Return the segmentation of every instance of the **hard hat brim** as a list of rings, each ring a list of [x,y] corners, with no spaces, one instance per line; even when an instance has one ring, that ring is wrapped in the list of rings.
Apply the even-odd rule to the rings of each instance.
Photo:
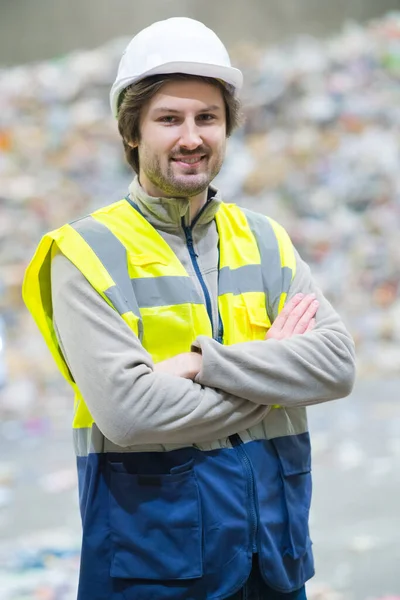
[[[136,82],[152,75],[160,75],[177,73],[181,73],[206,77],[210,77],[221,80],[234,88],[234,92],[236,95],[241,88],[243,83],[243,76],[241,71],[233,67],[226,67],[219,65],[181,61],[179,62],[171,62],[160,65],[143,73],[138,76],[132,76],[121,79],[113,85],[110,94],[110,101],[112,113],[116,119],[118,116],[118,102],[121,92],[130,85]]]

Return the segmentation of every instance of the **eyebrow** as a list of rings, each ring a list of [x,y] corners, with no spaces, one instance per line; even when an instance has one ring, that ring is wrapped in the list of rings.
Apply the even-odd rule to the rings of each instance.
[[[154,113],[164,113],[177,114],[181,114],[182,111],[181,111],[167,107],[159,107],[153,110]],[[218,105],[212,105],[198,111],[200,113],[215,111],[218,111],[222,109],[222,107]]]

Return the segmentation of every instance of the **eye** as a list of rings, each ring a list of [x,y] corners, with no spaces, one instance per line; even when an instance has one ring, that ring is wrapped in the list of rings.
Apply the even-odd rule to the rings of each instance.
[[[216,116],[212,114],[208,113],[202,113],[199,117],[200,120],[206,122],[210,122],[216,119]]]
[[[158,120],[159,122],[167,124],[171,124],[175,123],[177,119],[176,118],[175,116],[167,115],[166,116],[160,117]]]

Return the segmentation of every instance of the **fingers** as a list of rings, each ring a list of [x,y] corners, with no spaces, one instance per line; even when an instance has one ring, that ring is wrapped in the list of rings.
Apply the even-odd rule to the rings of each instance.
[[[202,354],[198,352],[185,352],[160,362],[154,365],[153,371],[157,373],[167,373],[174,376],[194,380],[202,368]]]
[[[315,294],[308,294],[302,298],[292,310],[288,316],[284,325],[281,330],[286,336],[290,336],[296,333],[304,333],[308,326],[311,320],[315,315],[318,308],[318,301],[315,300]]]
[[[315,297],[315,294],[296,294],[286,305],[274,322],[267,334],[265,339],[284,339],[296,334],[302,334],[313,329],[315,325],[315,317],[319,304]]]
[[[299,293],[294,296],[290,301],[286,303],[284,307],[273,323],[273,327],[276,332],[281,331],[285,325],[288,318],[297,306],[302,302],[304,298],[304,294]]]
[[[314,320],[315,325],[315,321],[314,317],[318,309],[319,303],[318,301],[314,299],[309,304],[302,315],[294,326],[293,331],[293,335],[297,334],[301,334],[306,332],[312,320]]]
[[[316,321],[316,319],[314,318],[312,318],[305,332],[305,333],[309,331],[312,331],[315,325]]]

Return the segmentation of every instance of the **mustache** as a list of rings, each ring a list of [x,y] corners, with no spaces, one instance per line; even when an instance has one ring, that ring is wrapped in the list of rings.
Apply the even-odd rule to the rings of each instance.
[[[208,155],[210,150],[203,145],[202,145],[193,150],[189,150],[183,147],[178,150],[178,149],[171,154],[171,158],[182,157],[189,157],[199,155],[199,154],[204,155]]]

